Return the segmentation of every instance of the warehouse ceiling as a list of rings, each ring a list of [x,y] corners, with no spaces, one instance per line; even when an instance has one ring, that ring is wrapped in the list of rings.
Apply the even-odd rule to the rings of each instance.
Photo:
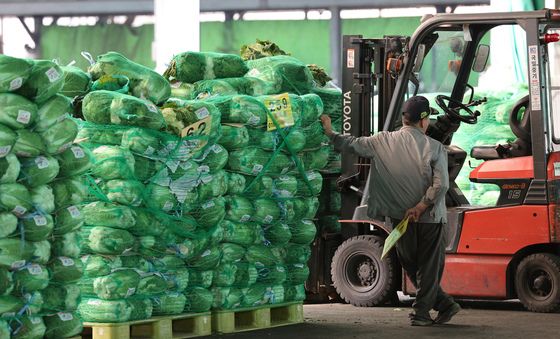
[[[480,5],[489,5],[491,0],[352,0],[341,1],[337,0],[200,0],[200,11],[206,12],[233,11],[237,12],[267,10],[318,9],[338,8],[342,9],[383,8],[433,6]],[[154,14],[154,0],[0,0],[0,16],[76,16],[99,15],[129,15]]]

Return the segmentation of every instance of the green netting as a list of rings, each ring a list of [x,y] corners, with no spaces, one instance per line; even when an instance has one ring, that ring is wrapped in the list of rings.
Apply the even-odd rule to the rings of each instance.
[[[39,339],[44,337],[46,331],[46,327],[44,323],[42,318],[38,316],[24,315],[25,316],[18,317],[18,321],[14,321],[10,322],[11,330],[12,333],[11,338],[14,339]]]
[[[2,125],[0,125],[0,158],[3,158],[9,156],[12,149],[16,141],[17,135],[17,133],[15,132],[10,128],[6,126]]]
[[[249,134],[246,127],[242,126],[235,126],[224,124],[221,126],[222,132],[221,136],[218,142],[228,150],[232,150],[239,149],[246,147],[249,143]]]
[[[91,88],[92,91],[103,90],[113,91],[119,93],[128,94],[130,90],[129,83],[130,85],[130,80],[127,76],[115,74],[110,75],[106,74],[101,76],[96,80],[92,83]]]
[[[113,270],[122,267],[122,263],[120,257],[114,257],[95,255],[87,255],[81,257],[82,262],[84,266],[84,276],[89,277],[95,277],[107,275]]]
[[[15,183],[20,173],[20,163],[15,155],[9,153],[6,157],[0,158],[0,184],[11,183]]]
[[[97,201],[99,202],[93,202],[83,206],[82,211],[86,224],[93,226],[107,226],[116,228],[129,229],[133,227],[136,223],[135,212],[130,208],[126,206],[117,205],[105,202]]]
[[[120,269],[107,275],[102,277],[93,278],[93,289],[98,298],[106,300],[115,300],[129,297],[135,295],[140,279],[140,275],[133,269]]]
[[[251,198],[267,197],[271,197],[273,193],[273,180],[270,176],[262,175],[256,177],[246,176],[246,186],[245,190],[243,194]]]
[[[244,258],[245,254],[245,247],[241,245],[230,243],[225,242],[220,244],[220,251],[222,252],[222,256],[221,263],[236,263],[240,261]]]
[[[83,327],[81,319],[76,314],[67,312],[60,312],[53,315],[49,315],[44,317],[44,321],[46,326],[45,338],[50,338],[54,339],[63,338],[69,338],[81,334]]]
[[[101,129],[93,124],[89,126],[84,123],[80,124],[80,129],[76,138],[77,141],[81,141],[93,144],[106,145],[121,145],[122,140],[122,136],[125,130],[111,129]]]
[[[5,338],[10,338],[10,328],[7,321],[5,320],[0,319],[0,337]]]
[[[182,82],[193,83],[200,80],[207,79],[241,77],[248,71],[247,67],[242,59],[237,55],[206,52],[185,52],[174,56],[168,68],[163,75],[169,79],[176,79]]]
[[[271,249],[272,248],[262,245],[254,245],[247,247],[245,258],[246,261],[253,264],[257,263],[262,266],[266,267],[270,267],[276,264],[277,259]]]
[[[222,115],[221,120],[224,123],[238,123],[254,127],[266,125],[267,119],[266,106],[259,100],[251,96],[243,95],[234,95],[232,96],[220,96],[207,98],[207,101],[213,103],[218,108]]]
[[[240,289],[229,287],[214,287],[211,291],[213,294],[214,299],[212,305],[213,309],[233,309],[238,307],[241,305],[241,301],[243,297],[243,293]]]
[[[47,287],[49,283],[49,273],[45,266],[33,263],[35,264],[27,264],[13,272],[13,276],[15,288],[16,291],[22,294],[35,291],[39,291]]]
[[[10,211],[18,216],[22,216],[28,211],[32,209],[30,192],[28,190],[24,185],[15,183],[16,184],[0,184],[0,209],[3,211]]]
[[[230,78],[221,79],[225,82],[231,85],[239,94],[253,96],[257,96],[266,95],[271,93],[272,89],[269,84],[262,80],[261,79],[248,76],[244,77]]]
[[[245,60],[252,60],[259,59],[265,57],[277,55],[290,55],[282,50],[277,44],[272,42],[268,40],[261,40],[257,38],[255,43],[244,45],[241,46],[240,53],[241,57]]]
[[[72,115],[73,109],[72,103],[70,99],[62,95],[57,94],[39,106],[35,119],[34,131],[42,133],[54,125],[59,123],[67,118],[67,117]]]
[[[124,180],[117,179],[104,182],[98,186],[109,201],[116,203],[129,206],[140,206],[144,199],[145,186],[140,181],[132,180]]]
[[[258,273],[257,269],[254,264],[242,262],[236,263],[237,269],[234,286],[242,288],[248,287],[256,283],[258,277]]]
[[[176,292],[167,292],[166,294],[159,296],[153,297],[151,298],[153,305],[153,315],[169,315],[178,314],[182,313],[185,308],[186,300],[186,295]]]
[[[220,79],[215,80],[201,80],[194,83],[194,89],[191,95],[191,99],[203,99],[216,96],[220,96],[235,95],[240,93],[231,85],[227,82]]]
[[[31,242],[31,243],[33,247],[33,251],[32,258],[33,262],[40,264],[45,265],[49,262],[51,255],[51,243],[47,240],[43,240],[41,241]]]
[[[303,129],[306,136],[306,140],[305,147],[307,149],[315,149],[324,146],[328,145],[328,138],[325,134],[321,122],[317,121],[312,123],[307,127]]]
[[[233,222],[228,220],[224,220],[221,224],[224,230],[223,241],[232,243],[237,244],[243,246],[248,246],[254,243],[256,238],[256,225],[248,223]]]
[[[320,97],[323,103],[324,109],[325,114],[327,114],[333,119],[341,118],[343,109],[342,104],[342,91],[338,88],[315,88],[311,91]]]
[[[171,83],[171,97],[174,98],[178,98],[186,100],[190,100],[193,99],[194,95],[195,86],[194,84],[186,83],[176,81]]]
[[[93,322],[108,322],[112,323],[125,322],[130,319],[132,310],[130,304],[128,304],[126,300],[104,300],[93,298],[83,298],[79,305],[78,312],[84,321]]]
[[[212,174],[202,174],[200,177],[201,184],[198,187],[198,198],[202,201],[208,200],[214,197],[218,197],[223,195],[227,192],[228,188],[227,175],[225,171],[219,170]]]
[[[246,222],[250,220],[254,213],[254,209],[253,205],[250,200],[242,196],[238,195],[230,195],[225,197],[226,207],[226,216],[225,218],[234,222]]]
[[[255,284],[243,290],[242,306],[248,307],[252,307],[259,306],[271,303],[274,299],[274,295],[272,287],[268,285],[264,284]]]
[[[208,311],[211,309],[213,301],[213,296],[211,292],[207,289],[200,287],[193,287],[185,291],[186,300],[184,312],[203,312]]]
[[[312,220],[304,219],[302,220],[298,220],[295,224],[290,225],[290,229],[292,236],[290,241],[294,243],[302,244],[307,245],[311,244],[314,239],[317,232],[316,227]]]
[[[268,267],[261,266],[257,264],[256,267],[258,274],[257,281],[258,283],[273,284],[280,284],[286,280],[287,276],[286,269],[283,265],[279,265],[279,264]]]
[[[0,93],[0,123],[13,129],[20,129],[27,128],[33,125],[37,117],[38,108],[36,104],[24,97],[13,93]]]
[[[74,205],[78,205],[82,203],[87,195],[87,187],[84,183],[80,178],[67,178],[69,179],[58,180],[50,183],[54,196],[55,201],[55,205],[57,209]]]
[[[289,225],[284,223],[275,223],[275,224],[264,226],[264,235],[266,239],[276,246],[286,245],[290,240],[292,235]]]
[[[214,273],[213,282],[213,286],[218,287],[229,287],[234,286],[236,278],[237,268],[236,264],[226,263],[222,263],[215,269]]]
[[[56,156],[59,164],[59,177],[71,177],[80,175],[85,173],[91,168],[92,164],[92,155],[89,150],[79,145],[73,145],[60,154]]]
[[[81,261],[77,260],[67,257],[57,257],[52,260],[49,265],[49,269],[51,274],[52,281],[60,283],[69,283],[74,282],[81,278],[83,271],[83,265]]]
[[[28,79],[31,74],[33,63],[31,60],[21,59],[12,57],[2,54],[0,57],[0,74],[2,74],[2,78],[0,80],[0,92],[12,92],[18,90]]]
[[[294,285],[303,284],[307,279],[310,273],[309,268],[306,263],[287,265],[287,278],[286,283],[289,285]]]
[[[134,158],[128,150],[121,147],[113,146],[100,146],[96,148],[92,152],[94,158],[92,169],[92,174],[97,177],[107,180],[114,179],[125,179],[133,177],[134,173]]]
[[[301,118],[301,122],[302,126],[308,126],[315,122],[318,122],[319,118],[324,112],[324,108],[323,103],[320,97],[316,94],[306,94],[301,96],[301,98],[303,101]]]
[[[255,60],[250,60],[246,63],[249,68],[248,76],[255,77],[265,81],[270,84],[273,93],[289,92],[293,93],[302,94],[308,93],[314,85],[313,77],[310,71],[304,63],[292,57],[283,55],[267,57]]]
[[[91,82],[91,76],[78,67],[72,66],[62,66],[61,68],[64,73],[64,84],[60,92],[62,94],[68,97],[72,98],[78,96],[84,95],[90,90]]]
[[[48,183],[54,180],[57,176],[59,172],[59,163],[56,158],[49,156],[38,156],[38,157],[22,160],[21,165],[21,171],[20,176],[23,182],[29,187],[37,187]]]
[[[283,175],[273,180],[273,193],[274,197],[280,198],[284,198],[293,197],[296,195],[298,188],[298,180],[293,176],[287,175]]]
[[[314,196],[318,195],[321,191],[323,183],[323,179],[322,175],[318,172],[311,171],[305,173],[307,179],[307,183],[301,179],[297,181],[297,191],[298,195],[307,196]]]
[[[4,238],[9,236],[13,234],[16,230],[18,226],[18,221],[17,217],[13,214],[9,212],[1,212],[0,215],[0,225],[3,225],[0,229],[0,238]]]
[[[101,124],[111,124],[131,126],[137,126],[155,129],[161,128],[164,124],[164,120],[158,108],[152,103],[146,100],[137,98],[136,97],[111,91],[100,90],[91,92],[84,97],[82,104],[82,112],[85,119],[90,122]]]
[[[291,170],[293,164],[291,159],[283,153],[276,153],[273,161],[268,162],[272,156],[273,152],[268,152],[260,148],[251,146],[244,149],[231,152],[229,156],[228,169],[249,175],[256,175],[262,172],[266,174],[279,175],[283,174]]]
[[[212,270],[204,271],[200,271],[192,270],[191,272],[190,270],[190,275],[189,280],[190,278],[189,288],[191,287],[195,287],[208,288],[212,285],[214,272]]]
[[[16,130],[17,136],[16,141],[13,147],[13,153],[20,157],[35,157],[45,153],[46,151],[46,147],[43,140],[39,134],[26,129]]]
[[[300,158],[302,163],[306,170],[319,170],[323,169],[327,165],[329,158],[329,151],[330,151],[329,147],[322,147],[315,151],[302,153]]]
[[[288,285],[285,285],[285,301],[304,301],[306,298],[305,285],[301,284],[299,285],[292,286]]]
[[[166,291],[167,287],[166,279],[162,275],[158,273],[148,273],[140,279],[136,293],[140,295],[155,295],[160,294]]]
[[[81,243],[82,253],[92,253],[114,255],[119,255],[133,247],[135,240],[133,236],[127,231],[109,227],[97,226],[93,227],[85,226],[80,229],[80,237],[85,240]]]
[[[11,293],[14,287],[12,273],[8,269],[1,267],[0,268],[0,296],[5,295],[7,295]]]
[[[62,121],[52,126],[45,131],[40,134],[46,146],[46,152],[49,154],[58,154],[63,152],[71,146],[78,133],[78,126],[73,120],[69,119],[65,119]]]
[[[0,296],[0,314],[11,313],[16,313],[20,311],[24,306],[24,303],[22,299],[14,296],[12,295],[7,295],[5,296]]]
[[[43,311],[50,312],[57,312],[61,310],[72,311],[77,309],[80,299],[80,290],[77,284],[62,284],[54,283],[56,284],[51,284],[45,289],[41,291],[43,298]]]
[[[133,299],[127,299],[127,302],[131,309],[131,315],[129,319],[130,321],[147,319],[152,317],[153,311],[153,305],[151,300],[146,298],[147,299],[141,299],[135,298]]]
[[[74,258],[79,257],[80,253],[80,245],[81,239],[79,236],[79,232],[71,232],[53,238],[55,239],[51,241],[51,247],[53,256],[69,257]]]
[[[52,234],[54,227],[54,223],[53,219],[50,214],[31,213],[23,216],[20,220],[20,228],[24,238],[30,241],[41,241],[46,240]]]
[[[236,173],[227,173],[228,179],[228,192],[227,190],[228,195],[235,195],[240,194],[244,192],[246,187],[246,180],[244,176],[240,174]]]
[[[206,228],[216,225],[224,218],[226,213],[225,204],[225,200],[223,197],[219,197],[207,201],[201,204],[199,209],[196,212],[195,218],[200,225]]]
[[[289,243],[285,248],[285,262],[288,264],[295,264],[306,263],[309,259],[311,254],[311,250],[308,245],[305,245]]]
[[[159,105],[169,98],[171,91],[169,83],[160,75],[154,71],[146,67],[136,63],[126,58],[122,55],[116,52],[110,52],[98,56],[95,64],[88,69],[94,80],[104,75],[124,75],[130,79],[130,90],[133,95],[140,98],[145,98]]]
[[[218,265],[222,257],[222,254],[219,247],[212,246],[199,255],[187,261],[187,267],[195,269],[205,271],[213,269]]]
[[[263,224],[271,224],[277,221],[281,218],[282,212],[278,204],[275,200],[267,198],[259,198],[254,200],[255,211],[253,216],[253,220]]]
[[[64,75],[62,70],[58,65],[51,61],[47,60],[34,60],[30,75],[28,79],[17,92],[22,95],[37,103],[41,103],[44,102],[61,90],[64,84]]]
[[[305,148],[306,144],[306,136],[303,129],[299,128],[288,128],[284,130],[285,138],[282,137],[278,131],[265,131],[260,129],[250,128],[248,130],[251,145],[257,145],[266,150],[276,150],[281,144],[285,140],[289,149],[295,152],[299,152]]]

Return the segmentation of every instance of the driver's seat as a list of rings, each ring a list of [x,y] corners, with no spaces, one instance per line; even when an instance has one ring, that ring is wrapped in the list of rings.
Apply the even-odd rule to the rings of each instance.
[[[480,160],[491,160],[516,157],[527,156],[532,154],[530,117],[531,113],[529,109],[529,96],[527,95],[517,102],[512,109],[509,115],[509,124],[514,134],[517,138],[516,140],[510,143],[490,146],[476,146],[471,149],[470,156],[473,158]],[[519,118],[519,113],[522,108],[525,108],[522,118]]]

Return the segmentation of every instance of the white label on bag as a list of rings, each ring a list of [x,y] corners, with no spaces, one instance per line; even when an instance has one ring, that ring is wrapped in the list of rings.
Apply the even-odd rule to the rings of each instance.
[[[74,146],[70,148],[72,149],[71,150],[74,155],[76,159],[80,159],[85,157],[85,152],[80,147]]]
[[[212,151],[217,154],[222,152],[223,150],[223,148],[218,145],[214,145],[212,148]]]
[[[27,268],[30,274],[35,275],[41,274],[43,271],[41,267],[37,264],[32,264]]]
[[[244,215],[240,218],[240,222],[245,222],[250,220],[251,218],[251,216],[246,214]]]
[[[70,266],[74,266],[75,264],[74,260],[70,258],[66,257],[59,257],[60,260],[63,266],[67,267]]]
[[[27,209],[26,208],[19,205],[18,205],[11,211],[15,214],[19,216],[20,216],[26,213]]]
[[[304,264],[295,264],[292,266],[299,268],[304,268]]]
[[[53,67],[52,67],[44,73],[48,76],[48,78],[51,83],[59,79],[60,77],[60,75],[57,70]]]
[[[210,114],[208,109],[205,107],[203,107],[194,112],[199,120],[206,118]]]
[[[210,255],[212,252],[210,250],[206,250],[205,252],[201,254],[201,257],[204,257]]]
[[[211,175],[205,175],[201,177],[201,179],[202,183],[206,184],[212,181],[213,180],[213,176]]]
[[[154,112],[152,113],[156,113],[157,111],[157,107],[154,105],[150,103],[146,103],[146,105],[149,111]]]
[[[47,219],[42,215],[35,215],[33,218],[36,225],[39,226],[43,226],[47,225]]]
[[[269,215],[267,215],[264,219],[263,221],[266,223],[271,223],[273,220],[274,219],[273,216]]]
[[[10,91],[14,91],[18,89],[22,86],[23,82],[23,78],[22,77],[18,77],[14,79],[10,82],[9,92]]]
[[[24,266],[25,266],[26,261],[24,260],[20,260],[16,261],[11,264],[11,268],[14,269],[18,269]]]
[[[257,174],[261,172],[263,168],[263,165],[259,164],[255,164],[253,167],[252,172],[253,174]]]
[[[61,321],[69,321],[73,320],[73,315],[71,313],[59,312],[57,314]]]
[[[17,115],[16,121],[23,124],[28,124],[30,121],[31,117],[31,113],[28,111],[23,110],[19,110],[18,113],[18,117]]]
[[[251,116],[248,120],[248,124],[252,125],[256,125],[259,124],[260,120],[260,118],[259,117],[255,115],[251,115]]]
[[[77,206],[71,206],[67,208],[67,209],[70,214],[72,218],[77,218],[81,216],[81,213]]]
[[[166,162],[167,167],[173,172],[171,173],[175,173],[177,169],[179,166],[179,161],[173,161],[171,160]]]
[[[155,150],[153,147],[149,146],[148,146],[145,151],[144,154],[149,155],[150,155],[154,154]]]
[[[193,167],[193,166],[192,162],[188,161],[184,161],[186,162],[181,162],[179,165],[179,167],[183,169],[183,170],[187,170]]]
[[[205,165],[204,165],[197,167],[197,172],[202,173],[206,173],[210,171],[210,170],[209,166]]]
[[[215,206],[215,204],[213,200],[209,201],[203,204],[202,207],[203,209],[207,209],[211,207]]]
[[[37,325],[41,323],[41,317],[31,317],[29,318],[32,324]]]
[[[136,288],[128,288],[127,292],[125,297],[129,297],[135,294],[136,290]]]
[[[47,158],[42,156],[37,156],[39,157],[35,158],[35,162],[38,168],[39,169],[43,169],[49,167],[49,162]]]
[[[168,211],[169,211],[173,208],[174,204],[172,202],[168,201],[166,201],[163,207],[163,210],[167,212]]]
[[[4,146],[0,147],[0,157],[3,157],[7,155],[11,151],[12,147],[13,146],[7,145],[9,146]]]

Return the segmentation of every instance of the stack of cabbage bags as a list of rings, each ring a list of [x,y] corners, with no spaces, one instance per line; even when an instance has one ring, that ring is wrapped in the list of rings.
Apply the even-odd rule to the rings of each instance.
[[[210,310],[213,296],[206,286],[207,275],[202,274],[214,268],[212,246],[216,247],[223,235],[219,223],[226,211],[220,191],[223,181],[220,170],[226,164],[221,157],[228,151],[215,144],[220,134],[220,115],[216,107],[209,103],[188,102],[170,98],[170,85],[162,76],[117,54],[111,52],[100,56],[89,69],[93,82],[89,93],[83,98],[81,112],[84,117],[77,140],[92,153],[92,169],[87,178],[89,193],[87,203],[83,206],[84,222],[81,249],[84,277],[79,281],[83,297],[78,309],[84,320],[95,322],[121,322],[148,318],[154,315],[169,315],[187,312],[202,312]],[[182,135],[185,128],[193,125],[200,127]],[[172,125],[165,120],[177,122]]]
[[[73,142],[78,130],[76,123],[69,118],[73,110],[71,100],[59,93],[64,86],[65,72],[53,62],[44,60],[26,60],[0,55],[0,224],[0,325],[0,338],[63,338],[75,336],[82,331],[82,322],[75,312],[80,296],[76,283],[82,274],[77,235],[82,223],[82,214],[78,205],[84,197],[85,191],[79,176],[89,169],[90,163],[87,152]]]
[[[223,157],[227,162],[225,173],[227,185],[221,191],[225,196],[225,218],[220,224],[223,229],[223,238],[219,246],[222,256],[218,268],[214,270],[213,281],[207,280],[214,296],[213,309],[227,309],[303,300],[305,296],[304,283],[309,273],[307,264],[310,254],[310,245],[316,234],[315,217],[318,207],[318,195],[322,187],[322,171],[328,164],[330,150],[319,119],[324,110],[321,96],[311,92],[315,87],[311,73],[303,63],[289,56],[273,56],[249,61],[244,65],[240,57],[224,54],[186,52],[175,57],[165,75],[172,81],[172,95],[194,102],[208,102],[216,106],[221,114],[221,135],[218,143],[227,150]],[[279,104],[290,110],[293,120],[287,124],[274,112]],[[319,94],[334,98],[329,109],[336,110],[336,98],[341,92],[325,90]],[[169,128],[177,122],[166,119]]]

